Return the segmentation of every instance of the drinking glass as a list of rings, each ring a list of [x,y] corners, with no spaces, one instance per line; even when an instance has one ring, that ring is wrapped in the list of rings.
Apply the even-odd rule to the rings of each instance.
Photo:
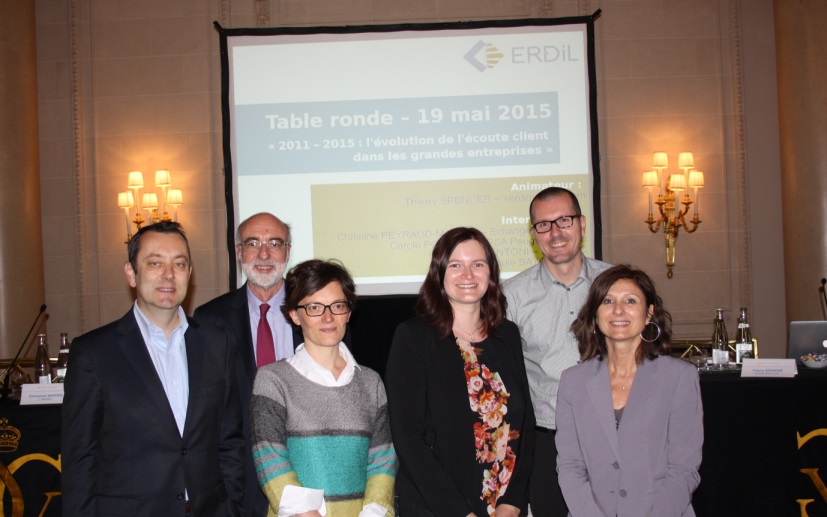
[[[693,348],[689,355],[689,360],[699,371],[706,367],[708,362],[708,358],[704,351],[697,347],[693,347]]]

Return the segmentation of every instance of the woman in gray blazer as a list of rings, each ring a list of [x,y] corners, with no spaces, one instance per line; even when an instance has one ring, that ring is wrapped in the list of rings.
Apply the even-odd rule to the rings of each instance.
[[[697,372],[691,364],[669,356],[671,337],[671,316],[664,308],[651,280],[644,272],[626,265],[619,265],[604,272],[596,278],[572,329],[578,340],[582,362],[562,373],[558,397],[556,445],[558,450],[557,466],[561,488],[572,517],[589,516],[694,516],[690,498],[698,485],[703,441],[702,406]]]

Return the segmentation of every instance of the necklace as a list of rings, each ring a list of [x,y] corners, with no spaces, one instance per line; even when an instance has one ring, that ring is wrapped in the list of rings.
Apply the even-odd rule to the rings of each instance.
[[[468,335],[470,343],[475,343],[475,339],[474,337],[477,331],[481,328],[482,324],[481,321],[477,326],[473,332],[469,332],[465,330],[456,323],[454,323],[454,327],[467,335]]]
[[[627,386],[631,385],[633,381],[633,379],[628,379],[625,381],[619,381],[618,383],[622,384],[621,385],[621,390],[626,390]]]
[[[634,379],[634,373],[630,373],[632,374],[627,374],[625,381],[619,379],[619,375],[616,374],[613,376],[618,384],[622,385],[620,386],[621,390],[626,390],[627,386],[631,385]]]

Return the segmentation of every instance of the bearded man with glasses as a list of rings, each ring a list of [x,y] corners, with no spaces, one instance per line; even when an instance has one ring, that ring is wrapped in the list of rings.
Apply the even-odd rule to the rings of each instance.
[[[280,310],[285,294],[283,277],[290,257],[291,238],[290,227],[271,213],[259,213],[248,218],[239,225],[236,234],[236,257],[247,280],[241,287],[220,296],[197,308],[194,313],[194,319],[217,325],[225,330],[236,352],[236,373],[242,405],[243,427],[247,451],[245,463],[245,493],[244,497],[245,515],[266,516],[268,503],[257,481],[251,451],[249,409],[254,379],[258,368],[270,363],[293,356],[295,347],[302,343],[301,333],[293,329]]]
[[[611,265],[586,257],[581,249],[586,229],[578,200],[571,191],[558,187],[550,187],[536,194],[529,207],[532,226],[532,237],[544,256],[540,262],[503,283],[503,289],[508,303],[507,318],[518,325],[536,419],[534,464],[529,491],[529,505],[534,516],[565,517],[568,511],[557,481],[556,464],[557,451],[554,440],[557,393],[562,372],[577,363],[580,357],[577,342],[570,328],[585,300],[594,278]]]

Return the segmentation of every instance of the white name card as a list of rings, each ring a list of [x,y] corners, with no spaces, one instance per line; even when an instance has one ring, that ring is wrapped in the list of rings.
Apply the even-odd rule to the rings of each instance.
[[[20,403],[22,405],[53,404],[62,404],[64,395],[64,383],[51,383],[49,384],[23,384]]]
[[[791,378],[798,374],[795,359],[743,359],[741,374],[742,377],[764,377]]]

